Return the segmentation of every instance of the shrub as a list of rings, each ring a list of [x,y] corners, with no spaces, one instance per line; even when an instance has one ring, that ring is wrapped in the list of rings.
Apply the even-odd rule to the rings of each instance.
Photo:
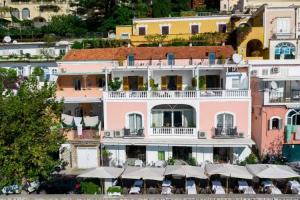
[[[110,90],[115,91],[119,90],[121,86],[122,82],[119,77],[118,77],[114,78],[114,79],[109,81],[108,85]]]
[[[253,164],[254,164],[258,163],[258,159],[256,155],[252,153],[247,157],[246,157],[244,161],[240,162],[240,165]]]
[[[167,164],[170,165],[174,165],[175,163],[175,159],[171,157],[167,160]]]
[[[109,187],[107,191],[107,193],[121,193],[121,187],[119,186],[111,186],[113,187]]]
[[[84,194],[100,194],[100,189],[98,185],[92,182],[81,182],[81,192]]]
[[[193,157],[192,157],[188,159],[187,163],[192,166],[196,166],[197,164],[197,162],[195,158]]]

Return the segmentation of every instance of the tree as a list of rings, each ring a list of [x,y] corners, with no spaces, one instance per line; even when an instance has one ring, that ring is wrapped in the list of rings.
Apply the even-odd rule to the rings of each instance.
[[[52,17],[50,22],[49,22],[48,26],[43,27],[45,32],[47,33],[51,33],[55,34],[59,36],[81,36],[85,34],[86,34],[87,31],[85,23],[77,16],[71,15],[61,15],[59,16],[54,16]]]
[[[3,89],[12,89],[16,88],[17,76],[16,70],[10,69],[0,68],[0,92],[3,91],[5,90]]]
[[[62,102],[57,102],[55,98],[55,86],[46,84],[40,88],[36,80],[32,77],[22,83],[17,93],[9,92],[4,93],[3,86],[0,92],[0,161],[1,165],[0,172],[0,187],[6,185],[14,183],[21,184],[22,180],[47,179],[50,175],[60,163],[56,155],[60,146],[64,141],[64,137],[60,130],[60,116],[63,106]]]
[[[152,12],[153,17],[168,17],[171,13],[171,1],[169,0],[162,0],[164,1],[158,0],[153,0],[152,11]]]

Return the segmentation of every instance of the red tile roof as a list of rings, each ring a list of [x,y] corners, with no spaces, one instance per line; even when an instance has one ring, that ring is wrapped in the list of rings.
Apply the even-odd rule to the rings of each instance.
[[[182,46],[180,47],[134,47],[104,48],[92,49],[72,50],[67,53],[64,58],[64,61],[84,61],[107,60],[126,60],[128,55],[133,54],[135,60],[147,60],[152,59],[154,60],[165,59],[168,53],[173,53],[176,59],[187,59],[191,58],[196,59],[204,59],[208,57],[208,52],[215,52],[217,59],[223,55],[227,58],[231,57],[234,52],[232,46],[192,46],[194,47],[186,46]]]

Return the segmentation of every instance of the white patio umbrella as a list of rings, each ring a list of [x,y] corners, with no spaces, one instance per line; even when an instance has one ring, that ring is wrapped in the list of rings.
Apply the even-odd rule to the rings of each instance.
[[[83,173],[77,176],[77,177],[84,178],[91,178],[108,179],[114,179],[120,177],[120,176],[124,170],[123,168],[107,167],[98,167],[96,168],[91,170],[85,173]]]
[[[276,179],[280,179],[293,178],[300,177],[300,175],[296,172],[290,167],[286,165],[282,165],[266,164],[249,164],[251,165],[246,165],[246,168],[255,176],[259,178]]]
[[[149,180],[153,180],[162,181],[164,178],[164,174],[165,168],[161,168],[145,167],[146,168],[138,167],[129,167],[131,166],[127,167],[121,177],[124,179],[138,179]]]
[[[209,176],[214,175],[220,175],[228,177],[238,178],[243,179],[252,179],[253,177],[253,175],[249,172],[245,166],[241,166],[229,164],[208,164],[205,166],[205,170],[206,172]]]
[[[204,170],[204,169],[200,167],[187,165],[168,165],[166,168],[164,175],[168,175],[181,176],[187,178],[192,178],[205,179],[209,178],[205,175]]]

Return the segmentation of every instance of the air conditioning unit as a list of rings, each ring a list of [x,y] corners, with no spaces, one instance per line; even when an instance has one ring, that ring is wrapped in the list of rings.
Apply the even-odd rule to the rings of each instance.
[[[202,131],[198,131],[198,139],[206,139],[207,137],[207,133]]]
[[[279,68],[278,67],[275,67],[271,68],[271,73],[274,74],[278,74],[279,72]]]
[[[123,137],[124,135],[123,131],[114,131],[114,137],[119,138]]]
[[[109,131],[105,131],[104,133],[104,137],[109,138],[113,137],[113,132]]]

